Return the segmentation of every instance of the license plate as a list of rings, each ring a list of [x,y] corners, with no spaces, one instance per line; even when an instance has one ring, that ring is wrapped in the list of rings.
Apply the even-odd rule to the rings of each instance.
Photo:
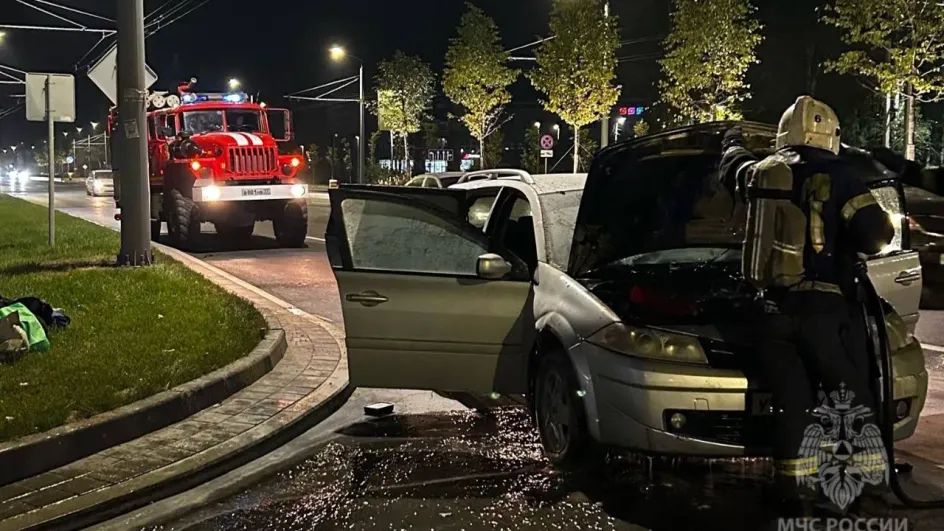
[[[243,188],[241,191],[241,195],[244,197],[268,196],[272,195],[272,188]]]
[[[752,393],[751,398],[751,415],[760,416],[773,415],[772,404],[772,393]]]

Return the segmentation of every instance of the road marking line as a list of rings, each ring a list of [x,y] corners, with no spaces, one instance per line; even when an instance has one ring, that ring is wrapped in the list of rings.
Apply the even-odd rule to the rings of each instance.
[[[325,242],[325,239],[316,237],[308,236],[306,236],[306,239],[311,240],[317,241],[323,243]],[[944,349],[941,350],[944,351]]]
[[[921,343],[922,348],[926,350],[934,351],[935,352],[944,353],[944,347],[925,343]]]

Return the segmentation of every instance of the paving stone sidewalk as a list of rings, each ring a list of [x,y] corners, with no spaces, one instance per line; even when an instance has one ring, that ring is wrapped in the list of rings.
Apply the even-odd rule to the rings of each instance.
[[[288,346],[284,356],[272,371],[246,388],[220,403],[173,425],[59,468],[0,488],[0,530],[27,528],[84,510],[130,494],[216,462],[291,424],[342,392],[347,387],[347,369],[342,335],[327,324],[199,260],[162,247],[162,251],[173,256],[230,291],[251,301],[265,316],[271,329],[284,329]]]

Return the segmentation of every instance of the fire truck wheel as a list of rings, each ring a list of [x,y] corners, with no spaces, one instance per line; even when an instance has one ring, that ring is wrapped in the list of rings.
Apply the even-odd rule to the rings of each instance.
[[[250,237],[252,234],[254,229],[254,225],[248,225],[242,226],[219,223],[215,223],[214,226],[219,236],[225,239],[238,240],[243,240]]]
[[[164,210],[166,214],[168,229],[168,234],[171,244],[177,246],[192,244],[198,238],[200,230],[199,221],[192,222],[197,213],[197,207],[193,200],[183,195],[179,190],[172,189],[164,194]]]
[[[280,215],[275,216],[273,220],[275,236],[280,246],[296,248],[304,246],[307,233],[308,215],[307,202],[303,201],[291,201],[286,203]]]

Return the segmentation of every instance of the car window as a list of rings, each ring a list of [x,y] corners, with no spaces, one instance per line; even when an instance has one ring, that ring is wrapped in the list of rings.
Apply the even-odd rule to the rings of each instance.
[[[424,182],[423,186],[429,188],[439,188],[439,184],[437,180],[435,178],[431,177],[427,177]]]
[[[469,208],[468,219],[469,223],[480,229],[484,229],[489,215],[498,193],[496,189],[494,192],[490,192],[486,195],[475,198]]]
[[[488,252],[487,238],[467,227],[454,225],[433,213],[418,207],[388,200],[349,198],[340,204],[354,269],[475,276],[477,257]]]
[[[545,237],[545,250],[547,262],[562,271],[566,271],[582,194],[582,189],[569,191],[550,193],[540,196],[542,207]]]
[[[511,198],[512,202],[510,207],[505,203],[501,210],[494,236],[499,244],[500,248],[509,251],[524,263],[532,273],[537,266],[537,250],[531,206],[527,198],[519,192],[511,191],[516,195]]]
[[[417,177],[412,179],[404,186],[413,187],[422,187],[425,179],[424,177]]]

